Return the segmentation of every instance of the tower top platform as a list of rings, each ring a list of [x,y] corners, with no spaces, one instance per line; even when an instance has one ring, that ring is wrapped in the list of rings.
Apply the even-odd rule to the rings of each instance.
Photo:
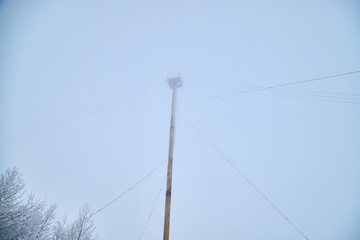
[[[182,87],[183,84],[181,76],[181,73],[177,72],[179,73],[171,73],[167,75],[167,77],[168,83],[170,88],[173,89],[175,87],[177,88]]]

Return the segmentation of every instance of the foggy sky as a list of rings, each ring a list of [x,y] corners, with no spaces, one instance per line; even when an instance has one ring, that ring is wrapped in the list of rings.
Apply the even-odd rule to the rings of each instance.
[[[97,210],[134,184],[167,158],[171,100],[171,92],[166,82],[167,73],[181,71],[185,85],[179,90],[178,107],[275,205],[311,239],[324,240],[359,240],[360,160],[360,73],[263,91],[211,98],[233,92],[276,85],[360,70],[360,4],[356,1],[135,1],[39,1],[2,0],[0,4],[0,110],[1,120],[0,171],[14,165],[22,172],[29,192],[58,206],[58,214],[74,217],[84,202]],[[249,239],[303,239],[217,152],[188,122],[181,114],[177,113],[170,239]],[[94,216],[99,239],[139,239],[166,173],[164,164],[159,170],[116,202]],[[163,189],[142,239],[162,239],[165,193]]]

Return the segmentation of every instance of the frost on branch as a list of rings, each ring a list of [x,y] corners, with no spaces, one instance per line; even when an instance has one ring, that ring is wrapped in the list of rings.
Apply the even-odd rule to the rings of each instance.
[[[95,239],[94,234],[95,227],[92,220],[90,208],[86,205],[80,209],[78,217],[70,224],[66,222],[66,217],[61,220],[57,220],[55,215],[56,205],[47,206],[45,201],[36,200],[33,195],[26,196],[25,184],[22,179],[22,176],[16,168],[6,170],[0,177],[0,240],[25,240],[34,239],[47,240],[51,239],[56,240],[91,240]]]

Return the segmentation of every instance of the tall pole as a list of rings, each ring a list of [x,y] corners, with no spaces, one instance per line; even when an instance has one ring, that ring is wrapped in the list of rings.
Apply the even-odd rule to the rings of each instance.
[[[164,230],[163,240],[169,240],[170,224],[170,216],[171,202],[172,180],[173,158],[174,141],[175,127],[175,114],[176,108],[177,88],[182,86],[180,74],[170,77],[168,75],[168,80],[170,88],[172,88],[172,100],[171,117],[170,128],[169,147],[168,160],[167,181],[166,192],[165,207]]]

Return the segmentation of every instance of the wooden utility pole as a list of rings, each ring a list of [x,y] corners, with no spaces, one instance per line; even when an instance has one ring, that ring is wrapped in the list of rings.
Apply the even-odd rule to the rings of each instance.
[[[180,72],[176,74],[172,74],[168,75],[168,81],[169,85],[173,92],[172,95],[172,104],[171,113],[170,132],[169,143],[168,164],[167,179],[165,207],[164,227],[164,231],[163,240],[169,240],[170,224],[170,217],[171,201],[172,179],[173,157],[174,142],[175,126],[176,99],[177,97],[177,88],[181,87],[182,85],[181,77]]]

